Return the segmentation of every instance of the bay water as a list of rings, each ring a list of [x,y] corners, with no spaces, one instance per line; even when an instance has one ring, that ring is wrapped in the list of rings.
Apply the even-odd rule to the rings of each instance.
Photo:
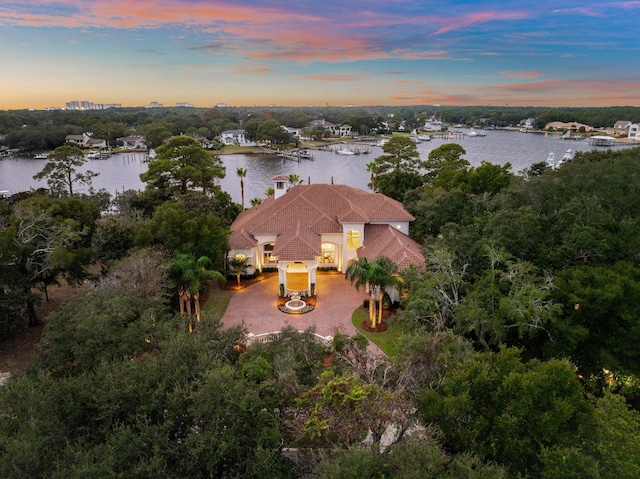
[[[291,160],[271,155],[253,154],[220,155],[226,168],[226,177],[220,181],[221,188],[229,193],[236,202],[241,202],[240,178],[236,174],[237,168],[245,168],[248,172],[244,179],[245,189],[245,205],[248,206],[251,198],[264,198],[269,187],[273,186],[272,178],[279,174],[297,174],[304,182],[346,184],[367,191],[370,178],[366,165],[382,154],[382,149],[372,141],[368,143],[352,143],[349,148],[369,152],[355,155],[342,155],[330,150],[310,150],[314,156],[313,160]],[[569,148],[574,152],[596,149],[588,140],[562,140],[559,135],[528,133],[506,130],[488,130],[478,131],[486,136],[466,136],[467,129],[453,139],[436,138],[418,143],[418,150],[424,160],[430,151],[445,143],[457,143],[466,150],[464,157],[474,167],[486,162],[502,165],[510,163],[512,172],[519,173],[535,163],[546,161],[551,152],[559,160]],[[92,180],[93,189],[98,190],[103,188],[113,194],[129,189],[142,190],[145,186],[138,176],[147,169],[146,155],[141,153],[118,153],[104,160],[89,160],[80,170],[89,170],[101,173]],[[0,189],[13,193],[46,186],[46,181],[33,180],[33,176],[43,168],[47,161],[24,158],[9,158],[0,161]],[[86,187],[78,187],[78,191],[86,191]]]

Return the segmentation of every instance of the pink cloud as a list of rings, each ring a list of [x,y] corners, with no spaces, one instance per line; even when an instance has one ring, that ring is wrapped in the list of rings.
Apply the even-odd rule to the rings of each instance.
[[[253,68],[243,67],[239,67],[235,70],[240,73],[268,73],[273,72],[273,69],[265,67],[257,67]]]
[[[361,75],[351,74],[353,75],[329,75],[313,76],[301,77],[301,79],[307,80],[333,82],[358,81],[367,80],[367,76]]]
[[[392,80],[393,83],[398,83],[406,85],[424,85],[424,82],[420,81],[400,80],[401,79],[397,80]]]
[[[532,70],[505,70],[500,72],[500,76],[505,78],[526,79],[533,79],[538,78],[542,75],[540,72]]]
[[[640,78],[609,78],[593,79],[571,78],[565,78],[563,79],[543,80],[534,82],[530,82],[506,84],[499,84],[477,88],[480,90],[488,91],[515,92],[522,93],[555,92],[561,90],[567,90],[578,92],[601,95],[610,92],[626,91],[627,95],[631,91],[640,91]]]

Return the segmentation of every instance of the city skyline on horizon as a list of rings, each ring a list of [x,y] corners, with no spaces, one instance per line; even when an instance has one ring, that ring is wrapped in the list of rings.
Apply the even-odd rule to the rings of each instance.
[[[231,106],[338,107],[442,105],[447,106],[579,107],[640,106],[640,62],[634,62],[640,43],[640,0],[585,2],[567,0],[561,4],[544,0],[533,5],[508,6],[494,0],[475,2],[452,0],[418,2],[405,0],[337,2],[329,0],[319,9],[310,2],[247,0],[233,2],[202,0],[57,0],[11,0],[0,8],[0,61],[6,73],[0,93],[1,110],[61,108],[71,100],[139,107],[157,102],[169,107],[181,103],[203,109],[220,104]]]

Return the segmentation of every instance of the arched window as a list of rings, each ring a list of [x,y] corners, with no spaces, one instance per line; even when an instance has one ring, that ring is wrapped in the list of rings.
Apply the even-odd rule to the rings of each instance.
[[[320,259],[320,263],[335,263],[336,255],[336,245],[332,243],[322,243],[321,247],[322,249],[322,255]]]
[[[361,236],[359,231],[355,230],[349,230],[347,233],[347,248],[353,250],[354,250],[360,247],[361,243]]]

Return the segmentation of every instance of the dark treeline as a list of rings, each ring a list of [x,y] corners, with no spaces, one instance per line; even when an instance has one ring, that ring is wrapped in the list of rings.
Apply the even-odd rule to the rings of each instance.
[[[578,108],[498,107],[407,106],[403,107],[375,106],[354,108],[334,107],[319,107],[297,108],[273,107],[176,108],[129,108],[88,111],[40,111],[22,110],[0,111],[0,135],[6,135],[4,144],[10,148],[17,148],[29,151],[52,149],[63,144],[66,135],[92,132],[96,138],[106,138],[111,146],[116,146],[118,138],[133,134],[146,136],[150,147],[154,148],[171,136],[182,134],[198,135],[204,138],[213,139],[225,130],[244,128],[250,133],[255,131],[260,124],[268,120],[274,120],[283,125],[295,128],[304,128],[311,120],[324,119],[335,124],[349,123],[357,134],[366,135],[376,132],[386,132],[384,124],[391,122],[397,126],[402,125],[410,130],[422,126],[427,118],[434,116],[449,124],[462,124],[470,126],[493,126],[498,127],[517,126],[523,119],[534,118],[536,128],[542,128],[551,121],[575,121],[599,128],[611,127],[619,120],[640,121],[640,107]]]
[[[371,168],[374,187],[402,200],[414,217],[410,235],[425,245],[426,270],[411,269],[401,274],[406,294],[392,323],[404,326],[393,357],[370,356],[364,337],[337,334],[331,346],[314,341],[311,333],[288,329],[274,342],[244,346],[245,331],[222,328],[219,317],[205,309],[200,322],[179,313],[176,298],[183,292],[221,294],[214,282],[224,276],[227,227],[241,211],[215,183],[224,173],[213,154],[188,137],[176,137],[158,149],[158,164],[143,178],[148,186],[143,193],[126,192],[111,206],[108,198],[34,192],[0,202],[0,332],[5,339],[24,328],[43,290],[61,280],[79,282],[90,279],[93,285],[48,317],[36,359],[27,372],[0,387],[0,476],[53,478],[118,477],[354,478],[615,479],[640,477],[640,314],[640,150],[585,152],[555,170],[536,163],[522,176],[513,175],[509,165],[469,165],[459,144],[443,145],[421,160],[411,140],[401,136],[389,141]],[[86,266],[99,262],[101,273],[88,277]]]

